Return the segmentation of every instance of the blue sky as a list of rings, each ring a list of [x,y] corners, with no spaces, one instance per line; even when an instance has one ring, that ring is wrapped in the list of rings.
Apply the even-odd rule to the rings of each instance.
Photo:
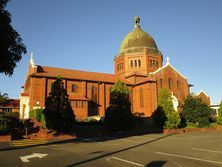
[[[26,46],[28,52],[17,65],[12,77],[8,77],[0,73],[0,91],[8,93],[11,98],[18,98],[20,89],[24,82],[29,63],[30,56],[30,52],[34,52],[34,59],[36,64],[50,66],[89,71],[112,73],[114,72],[113,63],[114,57],[118,52],[121,43],[126,34],[133,29],[133,17],[138,15],[141,19],[141,28],[150,34],[156,42],[159,49],[163,55],[165,64],[166,56],[170,57],[171,64],[188,78],[189,83],[195,86],[191,88],[191,92],[197,93],[203,89],[211,98],[212,103],[219,103],[222,99],[222,79],[221,75],[222,53],[222,0],[186,0],[182,1],[174,0],[111,0],[68,0],[64,1],[54,0],[11,0],[8,4],[7,8],[12,16],[12,25],[20,34]]]

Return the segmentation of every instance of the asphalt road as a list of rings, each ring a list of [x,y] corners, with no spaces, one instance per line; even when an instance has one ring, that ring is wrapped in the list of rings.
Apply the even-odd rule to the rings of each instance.
[[[218,132],[211,132],[203,133],[197,132],[199,133],[174,134],[170,135],[160,134],[149,134],[138,136],[134,136],[122,138],[106,137],[102,138],[86,139],[77,140],[64,143],[50,144],[20,149],[15,149],[0,151],[0,166],[4,167],[11,166],[16,166],[45,167],[49,166],[56,167],[70,166],[93,167],[125,167],[138,166],[159,167],[163,166],[170,167],[201,167],[222,166],[222,133]],[[37,157],[39,154],[44,156],[41,158]],[[30,162],[23,162],[27,160]]]

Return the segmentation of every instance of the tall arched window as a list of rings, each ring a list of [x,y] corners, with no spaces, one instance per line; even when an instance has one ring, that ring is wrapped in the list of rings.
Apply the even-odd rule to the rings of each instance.
[[[144,107],[144,94],[142,86],[140,89],[140,106],[141,108]]]
[[[153,60],[150,60],[150,67],[154,66],[153,65]]]
[[[168,78],[168,84],[170,91],[173,87],[173,82],[172,78]]]
[[[156,68],[158,68],[158,61],[156,61],[155,64]]]
[[[164,87],[163,86],[163,79],[160,79],[160,88]]]
[[[134,60],[134,66],[137,67],[137,60]]]
[[[177,80],[177,89],[180,89],[180,82],[181,81]]]
[[[91,88],[91,97],[93,101],[97,102],[98,96],[98,92],[97,87],[93,85]]]
[[[130,63],[130,67],[133,67],[133,60],[131,60]]]
[[[77,93],[78,91],[78,86],[76,84],[72,84],[72,88],[71,89],[72,93]]]
[[[138,67],[141,67],[141,60],[139,58],[138,63]]]

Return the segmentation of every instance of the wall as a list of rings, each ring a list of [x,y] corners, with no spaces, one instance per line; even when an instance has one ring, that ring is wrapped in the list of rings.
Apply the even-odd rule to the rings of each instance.
[[[186,97],[187,96],[189,95],[189,86],[187,80],[187,79],[182,76],[170,66],[168,66],[158,72],[154,74],[154,78],[156,79],[157,83],[157,89],[159,95],[159,93],[161,88],[163,88],[167,89],[171,92],[173,92],[174,96],[176,96],[181,106],[181,104],[183,104]],[[171,78],[172,80],[172,88],[169,88],[169,84],[168,79]],[[177,87],[177,83],[179,83],[179,84]],[[161,78],[162,80],[162,85],[161,82]]]

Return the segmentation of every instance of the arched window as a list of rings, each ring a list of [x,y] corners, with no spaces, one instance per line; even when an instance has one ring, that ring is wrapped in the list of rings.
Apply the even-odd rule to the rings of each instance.
[[[131,60],[130,65],[130,67],[133,67],[133,60]]]
[[[140,106],[141,108],[144,107],[144,94],[142,86],[140,89]]]
[[[153,60],[150,60],[150,67],[154,66],[153,65]]]
[[[155,62],[155,67],[158,68],[158,61]]]
[[[139,58],[138,63],[138,67],[141,67],[141,60]]]
[[[84,108],[85,108],[86,104],[85,105],[85,101],[82,101],[82,103],[81,107]]]
[[[160,79],[160,88],[164,87],[163,86],[163,79]]]
[[[71,88],[72,93],[77,93],[78,91],[78,86],[76,84],[72,84],[72,90]]]
[[[137,60],[134,60],[134,66],[137,67]]]
[[[177,89],[180,89],[180,81],[178,79],[177,84]]]
[[[168,78],[168,84],[170,91],[173,87],[173,82],[172,78]]]
[[[91,88],[91,97],[93,101],[97,102],[98,94],[97,87],[93,85]]]
[[[121,70],[123,70],[123,63],[121,63]]]

